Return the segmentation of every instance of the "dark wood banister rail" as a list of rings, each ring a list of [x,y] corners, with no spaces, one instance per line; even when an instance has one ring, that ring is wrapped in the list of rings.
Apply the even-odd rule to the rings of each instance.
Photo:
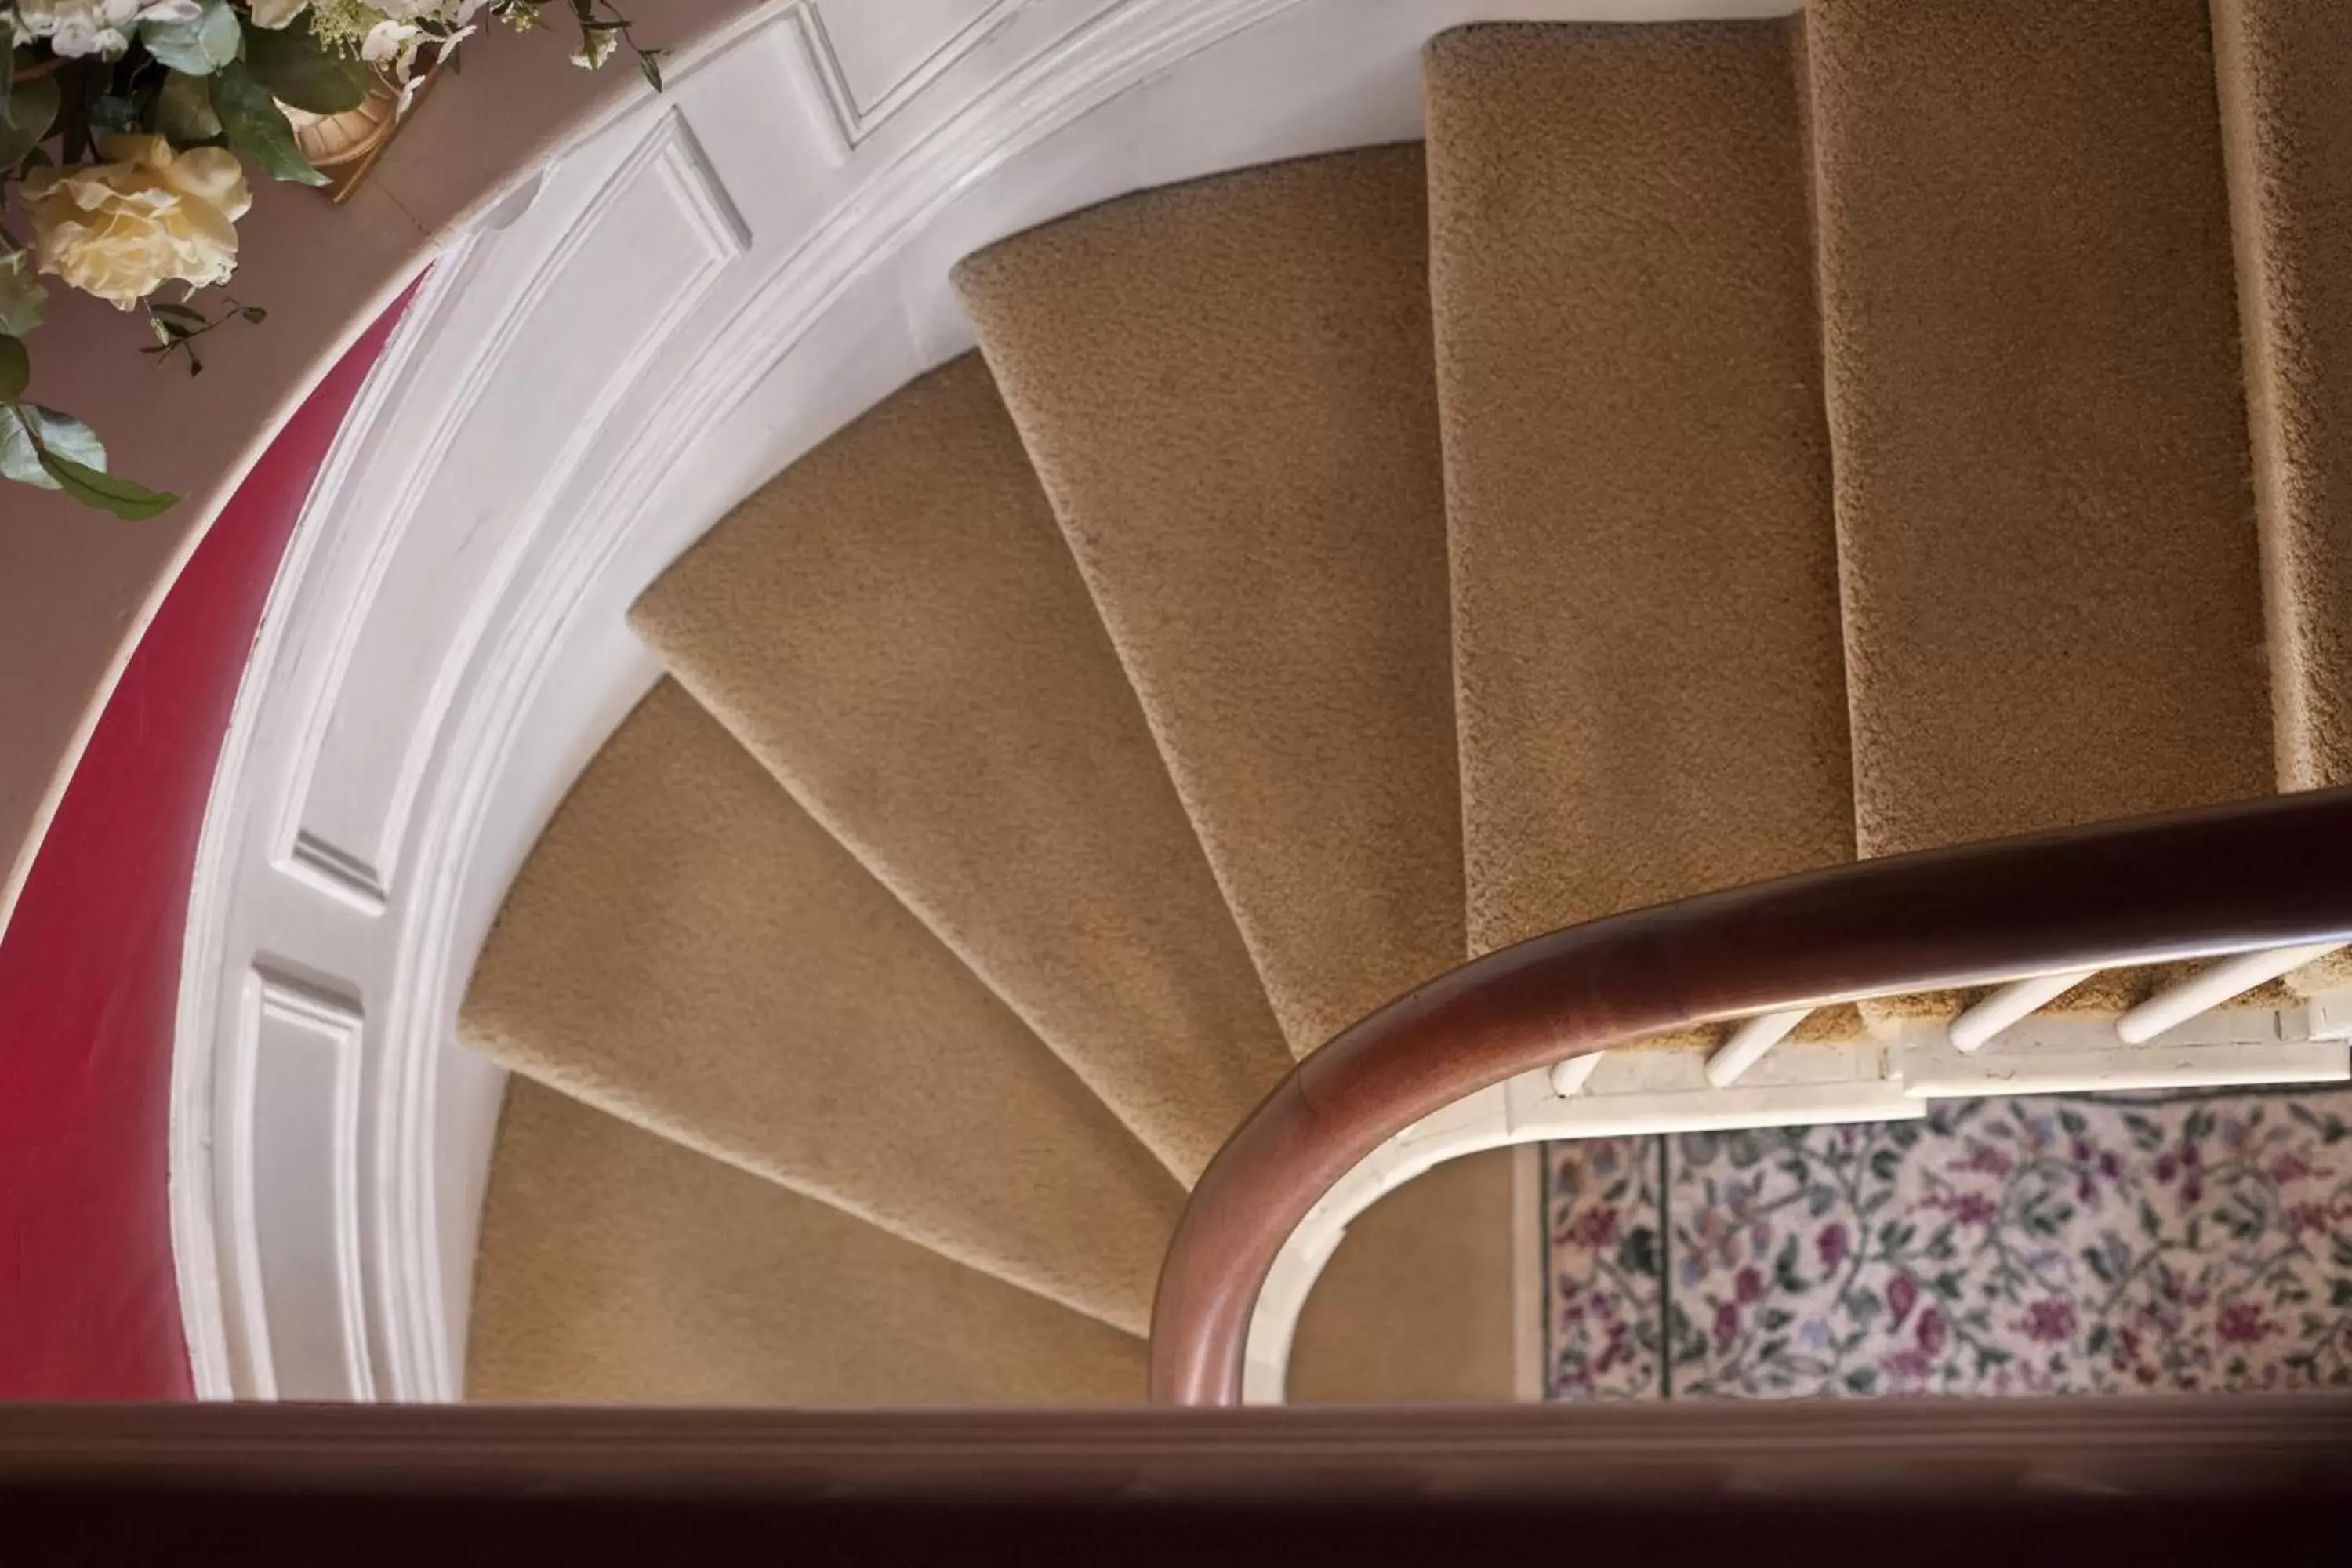
[[[1163,1263],[1152,1322],[1150,1379],[1155,1402],[1194,1406],[1239,1405],[1249,1320],[1278,1251],[1318,1200],[1379,1144],[1433,1111],[1510,1077],[1656,1031],[1767,1011],[2004,981],[2027,973],[2141,964],[2252,948],[2352,939],[2352,787],[2272,797],[2190,812],[1855,863],[1596,921],[1503,949],[1424,984],[1343,1032],[1300,1064],[1239,1129],[1198,1183]]]

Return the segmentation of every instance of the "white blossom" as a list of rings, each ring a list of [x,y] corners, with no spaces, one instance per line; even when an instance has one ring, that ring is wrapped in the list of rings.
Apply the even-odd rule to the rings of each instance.
[[[17,0],[15,32],[18,43],[47,38],[53,52],[59,57],[118,58],[128,49],[131,31],[142,22],[183,22],[195,19],[202,12],[196,0]]]
[[[375,25],[368,33],[362,46],[362,59],[373,65],[393,65],[404,77],[412,65],[423,37],[422,30],[411,22],[388,19]]]

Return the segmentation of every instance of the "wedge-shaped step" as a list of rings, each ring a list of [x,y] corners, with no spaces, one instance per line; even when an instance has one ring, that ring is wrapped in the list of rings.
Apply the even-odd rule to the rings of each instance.
[[[575,785],[515,881],[478,967],[462,1021],[467,1040],[518,1071],[1133,1333],[1145,1331],[1157,1269],[1182,1189],[1042,1043],[674,683],[663,682],[625,722]]]
[[[1067,1404],[1141,1399],[1145,1349],[1139,1340],[904,1241],[864,1222],[519,1078],[509,1081],[488,1192],[468,1342],[467,1398],[730,1405]]]
[[[2213,16],[2225,142],[2228,146],[2260,521],[2267,576],[2271,665],[2281,788],[2299,789],[2352,783],[2352,7],[2337,0],[2215,0]]]
[[[1776,21],[1629,26],[1481,26],[1441,36],[1426,54],[1433,302],[1449,511],[1469,936],[1477,952],[1600,916],[1853,858],[1852,806],[1829,456],[1822,418],[1804,144],[1790,24]]]
[[[1401,991],[1462,961],[1461,876],[1442,482],[1431,363],[1423,166],[1419,148],[1402,146],[1286,163],[1130,196],[1004,241],[962,264],[957,280],[983,346],[1295,1051],[1304,1052]]]
[[[981,976],[1187,1183],[1291,1065],[1281,1033],[1124,675],[984,365],[972,354],[916,381],[756,494],[666,573],[631,617],[680,681]]]
[[[2206,0],[1816,0],[1808,16],[1828,399],[1835,461],[1860,852],[1874,855],[2257,795],[2272,787],[2271,733],[2260,650],[2263,635],[2230,231]]]
[[[1307,1299],[1297,1327],[1286,1392],[1290,1403],[1507,1402],[1517,1398],[1517,1337],[1521,1301],[1515,1282],[1512,1151],[1498,1149],[1449,1162],[1385,1196],[1354,1221]]]

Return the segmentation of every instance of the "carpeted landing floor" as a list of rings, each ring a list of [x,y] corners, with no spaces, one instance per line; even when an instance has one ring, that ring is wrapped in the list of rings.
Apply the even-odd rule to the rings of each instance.
[[[1555,1399],[2280,1390],[2352,1385],[2352,1089],[2293,1089],[2191,1096],[2056,1097],[1937,1102],[1924,1121],[1567,1142],[1545,1149],[1547,1392]]]

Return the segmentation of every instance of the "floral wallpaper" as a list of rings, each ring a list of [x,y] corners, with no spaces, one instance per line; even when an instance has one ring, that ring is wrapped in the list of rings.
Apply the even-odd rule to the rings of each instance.
[[[2352,1090],[2299,1089],[2181,1097],[2055,1097],[1936,1102],[1923,1121],[1566,1142],[1547,1148],[1549,1391],[1555,1399],[2234,1390],[2352,1386]]]

